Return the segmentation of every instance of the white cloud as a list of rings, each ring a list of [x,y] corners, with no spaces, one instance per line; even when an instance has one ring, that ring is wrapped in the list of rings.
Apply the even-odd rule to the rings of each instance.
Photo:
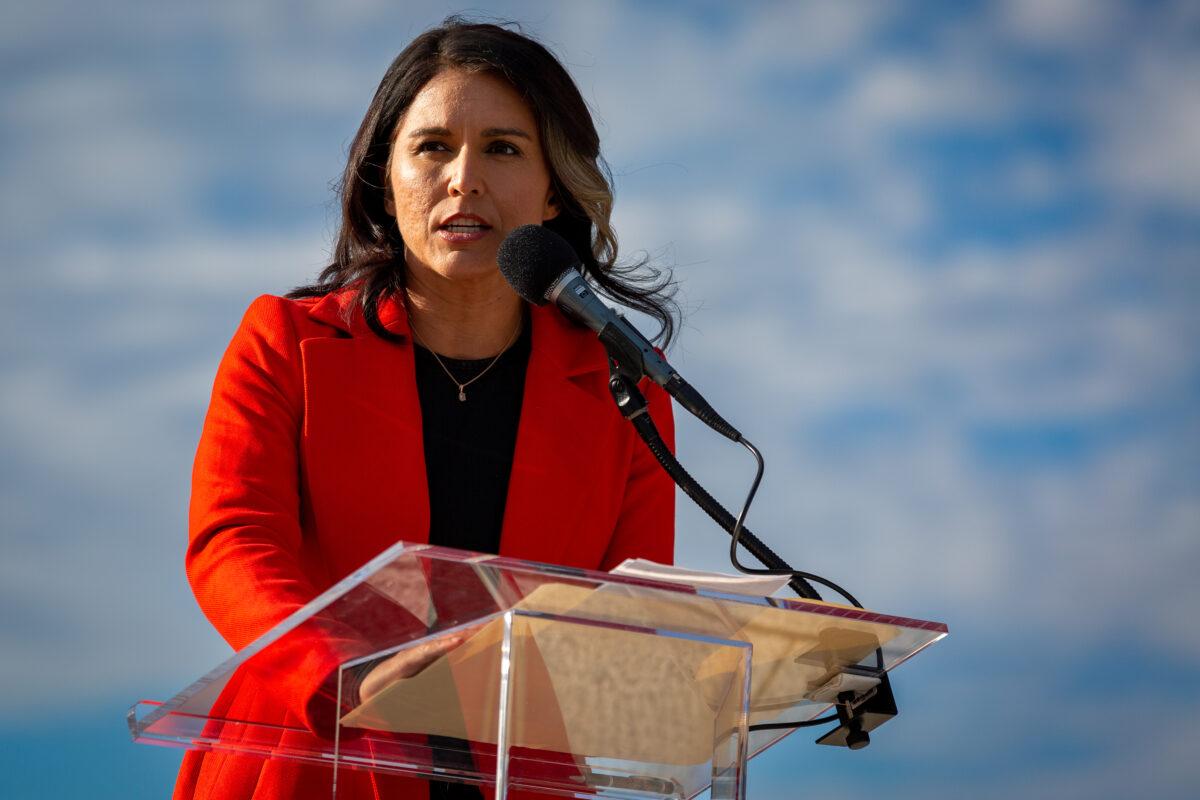
[[[232,233],[196,226],[186,234],[121,245],[103,242],[68,243],[42,266],[43,279],[59,288],[85,292],[123,290],[135,295],[143,292],[149,297],[170,296],[174,302],[186,301],[188,297],[203,294],[220,297],[242,297],[256,288],[281,294],[297,284],[312,279],[328,262],[329,244],[318,231],[304,230],[293,234],[270,232],[259,234]]]
[[[845,3],[834,0],[801,3],[783,2],[764,4],[751,8],[744,21],[735,32],[736,37],[728,51],[733,60],[749,70],[769,66],[772,71],[816,67],[843,62],[849,54],[858,53],[871,46],[871,39],[896,12],[895,8],[884,2]]]
[[[1053,2],[1039,2],[1035,0],[1009,0],[998,5],[998,25],[1019,43],[1055,49],[1089,47],[1119,30],[1124,21],[1121,6],[1107,0],[1057,0]]]
[[[1200,58],[1195,51],[1161,50],[1148,47],[1118,91],[1099,91],[1093,100],[1099,137],[1095,157],[1100,173],[1120,193],[1129,195],[1131,199],[1176,205],[1192,214],[1200,213],[1200,152],[1195,143],[1200,140],[1200,83],[1194,77],[1200,69]]]
[[[112,72],[60,71],[21,82],[4,114],[7,125],[22,149],[22,155],[12,152],[0,158],[10,189],[0,196],[4,227],[18,235],[73,236],[72,225],[101,216],[109,219],[152,218],[160,224],[179,224],[180,195],[211,162],[205,154],[152,120],[146,97],[123,75]]]

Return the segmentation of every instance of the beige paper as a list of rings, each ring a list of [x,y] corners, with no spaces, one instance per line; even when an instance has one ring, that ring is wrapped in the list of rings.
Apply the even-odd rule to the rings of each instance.
[[[588,756],[683,765],[702,764],[712,757],[715,733],[736,726],[740,701],[742,649],[707,642],[520,616],[514,619],[513,665],[514,701],[511,745]],[[898,633],[890,626],[612,584],[597,588],[547,583],[535,589],[514,608],[752,642],[751,722],[774,718],[846,664],[856,662]],[[495,744],[503,620],[497,619],[414,677],[397,682],[343,718],[343,725],[389,731],[435,734]]]

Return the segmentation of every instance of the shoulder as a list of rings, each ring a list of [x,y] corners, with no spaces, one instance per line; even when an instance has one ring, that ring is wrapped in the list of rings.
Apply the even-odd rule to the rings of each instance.
[[[261,295],[252,301],[243,317],[243,325],[265,329],[290,329],[302,334],[313,335],[333,335],[338,329],[347,330],[353,325],[353,310],[357,307],[355,294],[349,290],[315,297],[291,298],[267,294]]]
[[[224,355],[217,379],[240,381],[270,380],[283,388],[299,390],[303,346],[306,341],[344,337],[352,324],[343,320],[342,306],[353,307],[355,303],[331,294],[319,297],[293,299],[272,295],[261,295],[250,303]]]
[[[338,337],[352,333],[361,322],[361,312],[356,301],[358,295],[350,289],[314,297],[290,298],[267,294],[262,295],[253,300],[244,314],[234,339],[247,338],[272,344],[275,349],[286,349],[308,339]]]

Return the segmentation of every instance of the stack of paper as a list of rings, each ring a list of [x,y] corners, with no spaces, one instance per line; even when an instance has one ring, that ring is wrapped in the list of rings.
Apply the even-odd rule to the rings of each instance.
[[[645,559],[627,559],[611,571],[611,574],[686,585],[694,587],[728,593],[758,596],[770,596],[788,583],[790,575],[733,575],[700,571],[686,568],[662,564]]]

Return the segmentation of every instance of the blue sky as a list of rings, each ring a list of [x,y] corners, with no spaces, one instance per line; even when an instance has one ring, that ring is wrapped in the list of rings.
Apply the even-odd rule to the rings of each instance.
[[[750,796],[901,797],[1192,797],[1200,783],[1200,580],[1200,147],[1200,11],[1194,3],[1017,0],[1003,3],[504,3],[487,12],[522,21],[564,58],[596,114],[617,187],[616,224],[625,256],[644,251],[676,270],[688,318],[671,360],[766,453],[768,472],[749,523],[787,559],[849,586],[872,608],[948,622],[952,636],[896,673],[901,714],[860,754],[813,747],[799,734],[753,764]],[[217,360],[249,300],[305,282],[324,264],[332,231],[331,192],[351,138],[384,67],[413,35],[462,7],[421,3],[111,3],[6,3],[0,35],[0,230],[5,280],[0,402],[0,677],[0,797],[156,797],[168,794],[178,754],[126,744],[122,713],[136,699],[168,696],[228,654],[195,607],[182,573],[189,466]],[[743,454],[681,419],[680,455],[719,496],[736,503],[750,476]],[[725,536],[681,501],[678,562],[723,569]]]

